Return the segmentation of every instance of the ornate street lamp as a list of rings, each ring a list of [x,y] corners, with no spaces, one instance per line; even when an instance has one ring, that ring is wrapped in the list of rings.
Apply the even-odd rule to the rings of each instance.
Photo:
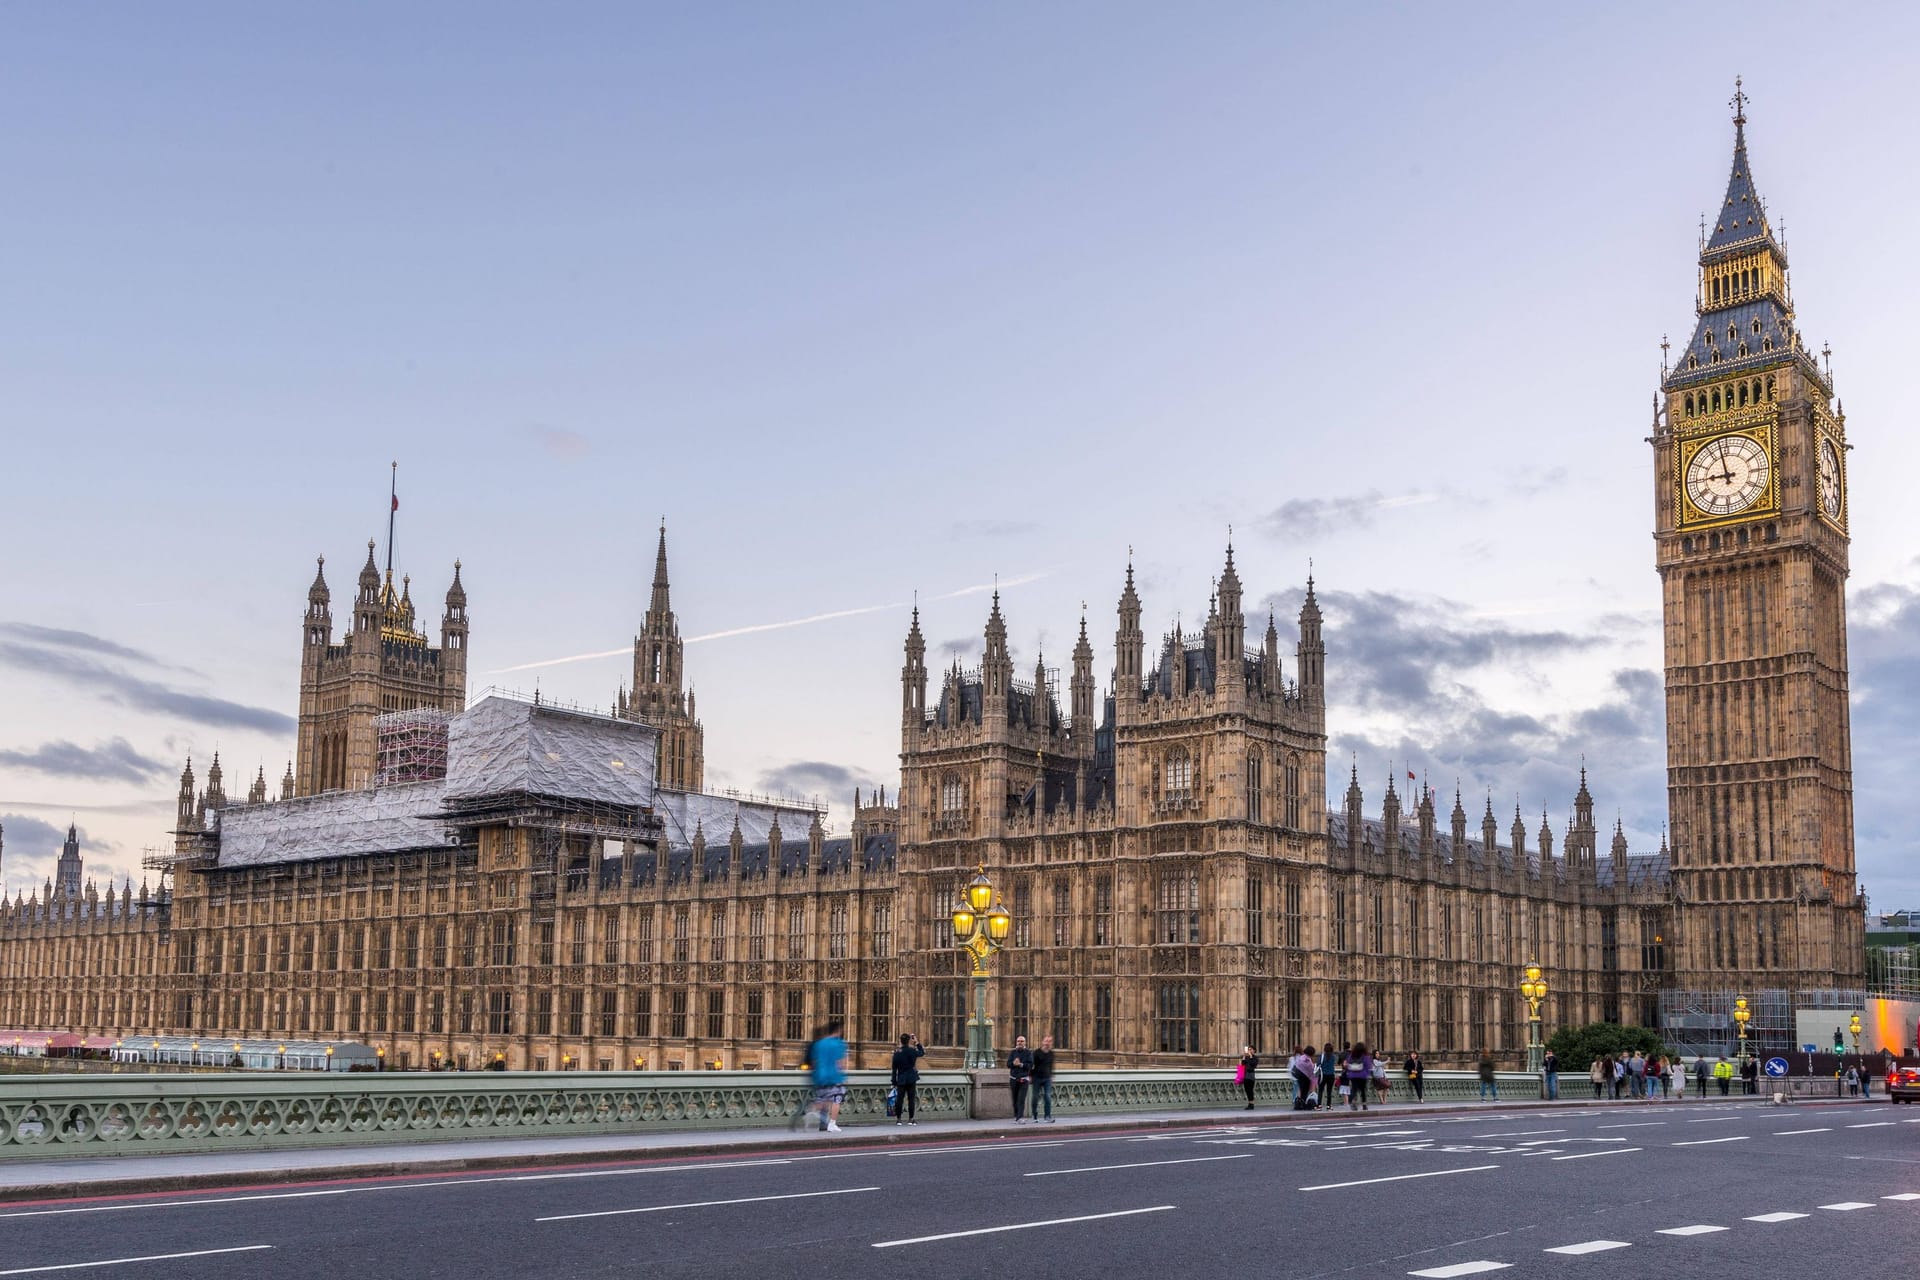
[[[1752,1016],[1746,998],[1737,998],[1734,1003],[1733,1017],[1737,1027],[1737,1061],[1745,1062],[1747,1055],[1748,1024]]]
[[[963,899],[951,910],[951,922],[956,941],[971,957],[972,1009],[968,1024],[966,1068],[976,1070],[991,1069],[996,1065],[992,1043],[991,1024],[985,1013],[985,988],[989,972],[986,966],[987,958],[1002,947],[1011,930],[1012,917],[1004,908],[995,904],[993,886],[981,867],[963,891]]]
[[[1548,993],[1548,986],[1543,977],[1543,969],[1531,959],[1525,967],[1523,980],[1518,987],[1529,1008],[1528,1070],[1538,1076],[1543,1070],[1544,1048],[1541,1037],[1540,1008],[1542,1002]]]
[[[1849,1030],[1853,1040],[1855,1057],[1859,1056],[1860,1050],[1859,1041],[1862,1031],[1862,1023],[1860,1014],[1856,1013],[1850,1016]]]

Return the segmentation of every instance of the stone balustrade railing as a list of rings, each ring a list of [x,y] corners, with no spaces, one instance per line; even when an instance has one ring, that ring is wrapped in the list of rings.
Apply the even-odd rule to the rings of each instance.
[[[690,1072],[402,1073],[236,1073],[212,1075],[0,1076],[0,1159],[356,1145],[510,1136],[552,1136],[775,1127],[785,1123],[810,1093],[802,1072]],[[1229,1070],[1082,1070],[1058,1073],[1053,1104],[1058,1114],[1142,1115],[1244,1107],[1244,1094]],[[1004,1075],[925,1070],[919,1089],[919,1116],[930,1121],[1006,1113]],[[841,1119],[848,1126],[884,1121],[887,1073],[860,1070],[852,1073]],[[1425,1091],[1427,1101],[1471,1100],[1479,1094],[1474,1072],[1429,1071]],[[1287,1073],[1264,1070],[1256,1080],[1256,1102],[1263,1111],[1286,1108],[1292,1095]],[[1499,1073],[1500,1101],[1530,1101],[1539,1098],[1538,1078],[1524,1073]],[[1562,1076],[1562,1095],[1571,1101],[1591,1096],[1585,1077]],[[1411,1088],[1396,1071],[1386,1101],[1389,1106],[1412,1102]]]

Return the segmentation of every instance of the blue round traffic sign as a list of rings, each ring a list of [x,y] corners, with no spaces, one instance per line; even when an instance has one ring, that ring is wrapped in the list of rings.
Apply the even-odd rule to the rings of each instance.
[[[1766,1074],[1770,1077],[1785,1077],[1788,1072],[1788,1063],[1786,1059],[1779,1057],[1771,1057],[1765,1063]]]

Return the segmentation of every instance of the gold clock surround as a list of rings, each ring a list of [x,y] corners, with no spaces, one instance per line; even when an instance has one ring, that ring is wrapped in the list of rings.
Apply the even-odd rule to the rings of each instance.
[[[1677,524],[1689,528],[1704,528],[1746,522],[1765,515],[1778,514],[1780,477],[1778,454],[1773,422],[1769,421],[1727,422],[1680,440],[1674,469],[1673,492]],[[1752,502],[1735,511],[1722,514],[1702,510],[1688,493],[1687,476],[1695,458],[1706,449],[1730,437],[1745,437],[1758,445],[1767,465],[1767,476],[1761,491]]]

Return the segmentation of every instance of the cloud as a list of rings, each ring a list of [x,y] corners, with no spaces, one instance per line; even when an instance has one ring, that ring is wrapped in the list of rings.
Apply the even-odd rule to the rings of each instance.
[[[849,796],[856,786],[867,787],[873,785],[861,774],[844,766],[822,761],[798,761],[761,774],[757,789],[770,794],[801,796],[819,795],[835,797]]]
[[[293,732],[297,722],[285,713],[185,691],[166,684],[137,677],[77,653],[0,640],[0,663],[89,691],[123,706],[189,720],[209,727],[239,729],[282,735]]]
[[[1403,495],[1384,495],[1376,490],[1360,495],[1291,499],[1269,513],[1259,523],[1274,537],[1294,541],[1313,541],[1347,531],[1371,527],[1377,513],[1386,510],[1433,503],[1441,500],[1442,494],[1417,492]]]
[[[969,635],[942,641],[935,646],[936,651],[950,658],[967,656],[984,645],[981,637]]]
[[[42,647],[74,649],[160,667],[167,666],[150,654],[86,632],[45,627],[27,623],[0,622],[0,635],[11,636]]]
[[[0,750],[0,764],[57,776],[97,781],[140,783],[168,775],[170,766],[138,752],[125,738],[115,738],[88,748],[66,741],[48,742],[29,750]]]
[[[530,437],[543,452],[555,458],[573,459],[585,456],[591,452],[591,443],[588,437],[571,429],[540,424],[535,424],[524,428],[524,433]]]

